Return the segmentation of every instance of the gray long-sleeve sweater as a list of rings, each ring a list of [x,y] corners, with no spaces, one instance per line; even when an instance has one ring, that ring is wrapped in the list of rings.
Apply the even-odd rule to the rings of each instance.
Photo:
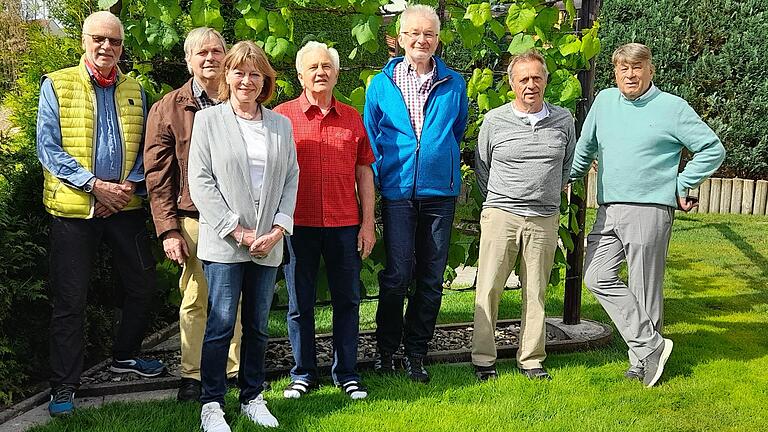
[[[511,102],[487,112],[480,130],[476,152],[476,164],[475,171],[479,187],[485,198],[483,208],[498,208],[520,216],[550,216],[558,213],[561,191],[568,181],[576,141],[574,119],[569,110],[546,103],[550,114],[532,128],[527,118],[520,118],[514,113]]]

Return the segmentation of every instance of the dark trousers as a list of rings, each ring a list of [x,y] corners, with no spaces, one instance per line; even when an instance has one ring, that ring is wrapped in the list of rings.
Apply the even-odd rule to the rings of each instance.
[[[238,381],[240,392],[239,398],[241,403],[245,404],[254,399],[262,392],[265,375],[265,358],[268,339],[268,318],[273,297],[277,271],[277,267],[263,266],[252,262],[230,263],[220,263],[203,261],[203,267],[208,285],[208,313],[201,357],[201,374],[202,390],[201,403],[217,402],[223,407],[227,384],[227,366],[229,349],[233,335],[238,308],[242,296],[241,314],[242,332]]]
[[[146,225],[146,213],[142,210],[133,210],[118,213],[106,218],[81,219],[53,217],[50,233],[50,272],[53,307],[50,329],[50,365],[52,373],[50,380],[52,387],[62,384],[78,385],[83,368],[85,314],[89,282],[99,245],[104,240],[113,251],[113,268],[117,271],[124,294],[122,301],[122,319],[113,346],[113,357],[120,359],[129,359],[138,354],[144,334],[148,326],[156,292],[155,261],[151,253]]]
[[[360,282],[361,259],[357,249],[358,226],[322,228],[295,226],[293,235],[288,238],[290,261],[284,268],[289,299],[289,309],[287,315],[288,331],[295,363],[291,371],[291,378],[315,383],[317,379],[314,308],[316,299],[318,270],[321,255],[325,264],[333,311],[333,363],[331,372],[333,380],[337,384],[360,379],[356,370],[359,327]]]
[[[399,349],[401,338],[407,355],[424,357],[427,352],[427,344],[431,340],[442,299],[443,277],[446,265],[455,208],[455,197],[440,197],[409,200],[382,200],[382,216],[384,228],[384,242],[386,253],[386,266],[379,274],[380,293],[376,317],[377,327],[376,333],[378,350],[389,355]],[[409,297],[404,319],[403,310],[405,297]],[[415,288],[409,293],[411,282],[415,280]]]

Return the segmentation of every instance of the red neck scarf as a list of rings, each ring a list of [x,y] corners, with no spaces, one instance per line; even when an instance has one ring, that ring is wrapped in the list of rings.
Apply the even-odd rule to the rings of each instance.
[[[113,67],[109,74],[106,77],[102,75],[94,65],[87,59],[85,59],[85,65],[88,70],[90,74],[95,80],[100,87],[105,88],[114,85],[117,79],[117,68]]]

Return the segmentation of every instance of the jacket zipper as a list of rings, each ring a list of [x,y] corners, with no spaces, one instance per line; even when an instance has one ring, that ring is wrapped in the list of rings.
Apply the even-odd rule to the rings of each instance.
[[[411,199],[416,199],[416,192],[418,172],[421,136],[417,136],[409,115],[409,125],[411,125],[412,130],[416,139],[416,143],[413,182]],[[450,79],[450,77],[446,77],[433,83],[424,105],[422,108],[422,116],[426,118],[424,114],[424,109],[427,105],[434,90],[438,85]],[[391,76],[385,73],[392,83],[398,90],[401,96],[401,98],[407,111],[409,110],[402,91]],[[451,190],[453,187],[453,172],[451,167]]]

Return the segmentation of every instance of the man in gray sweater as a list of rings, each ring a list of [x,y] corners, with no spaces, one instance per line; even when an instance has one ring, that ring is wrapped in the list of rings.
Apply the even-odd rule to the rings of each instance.
[[[567,183],[575,146],[575,130],[573,117],[569,111],[543,101],[548,74],[544,58],[535,50],[513,57],[508,68],[509,81],[516,95],[516,100],[487,112],[478,137],[475,171],[479,187],[485,198],[481,215],[481,230],[472,351],[472,359],[478,379],[483,380],[496,377],[496,348],[494,336],[499,304],[505,283],[520,256],[520,278],[522,286],[522,313],[517,360],[519,370],[531,379],[552,379],[542,365],[546,356],[544,299],[558,239],[560,193]]]

